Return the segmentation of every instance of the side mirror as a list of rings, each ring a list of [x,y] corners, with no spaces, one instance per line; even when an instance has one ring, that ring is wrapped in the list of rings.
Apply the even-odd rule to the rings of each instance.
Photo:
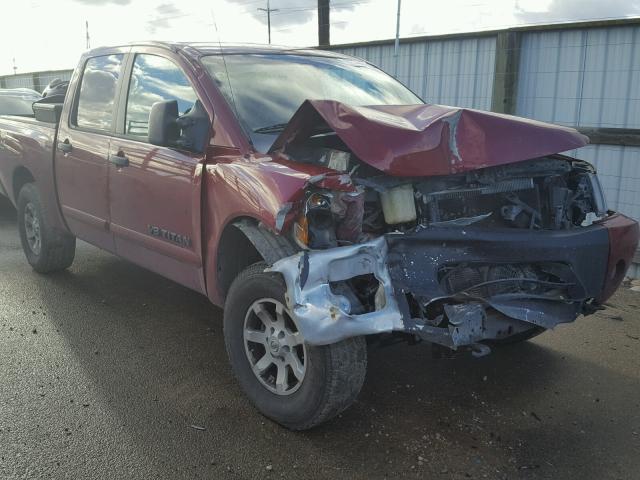
[[[210,131],[211,123],[208,115],[204,107],[200,101],[196,100],[192,108],[186,113],[177,119],[177,123],[181,131],[181,135],[177,142],[178,147],[191,151],[200,153],[205,151]]]
[[[178,118],[178,104],[176,100],[158,102],[153,104],[149,115],[148,136],[149,143],[160,146],[170,146],[175,145],[180,136],[180,130],[176,122]]]
[[[32,104],[32,107],[36,120],[43,122],[57,124],[60,120],[64,99],[64,95],[52,95],[38,100]]]
[[[209,137],[210,127],[210,119],[201,102],[197,99],[192,107],[185,115],[179,116],[178,105],[176,100],[153,103],[149,116],[148,141],[153,145],[173,147],[200,153],[204,152]]]

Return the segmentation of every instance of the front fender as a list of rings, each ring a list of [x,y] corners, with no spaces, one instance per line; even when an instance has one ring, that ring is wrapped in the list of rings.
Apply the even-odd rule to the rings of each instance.
[[[208,297],[215,305],[222,305],[223,297],[218,284],[218,250],[223,233],[228,226],[233,224],[247,235],[261,255],[269,262],[273,253],[266,252],[277,243],[279,249],[285,249],[283,242],[277,239],[279,234],[287,230],[297,213],[297,207],[303,199],[305,186],[310,178],[328,172],[325,168],[286,162],[273,161],[269,156],[260,157],[225,159],[230,161],[207,165],[204,172],[203,213],[203,224],[205,271]],[[261,225],[261,230],[257,230],[252,226]]]

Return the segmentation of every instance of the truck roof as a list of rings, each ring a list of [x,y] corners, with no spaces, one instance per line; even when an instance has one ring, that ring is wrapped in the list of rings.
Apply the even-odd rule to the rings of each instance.
[[[244,43],[197,42],[141,41],[143,42],[133,42],[126,44],[95,48],[86,52],[84,56],[93,56],[101,54],[103,50],[114,47],[129,46],[154,46],[174,51],[181,51],[190,56],[197,57],[204,55],[210,55],[223,54],[227,55],[240,54],[263,54],[267,53],[278,54],[292,54],[328,57],[337,58],[349,58],[344,55],[334,52],[319,49],[312,47],[298,47]]]

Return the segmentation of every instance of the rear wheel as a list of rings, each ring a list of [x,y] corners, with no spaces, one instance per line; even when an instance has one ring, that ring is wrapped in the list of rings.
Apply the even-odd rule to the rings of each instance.
[[[359,392],[364,381],[366,369],[366,343],[363,337],[352,338],[327,346],[312,346],[307,344],[294,319],[286,307],[284,296],[286,288],[280,274],[263,272],[267,264],[259,263],[246,268],[234,281],[227,297],[224,315],[224,330],[226,346],[232,367],[243,390],[261,413],[284,426],[296,430],[309,429],[334,417],[352,404]]]
[[[36,272],[43,273],[50,273],[68,268],[74,261],[76,241],[74,237],[66,233],[57,231],[49,226],[46,222],[39,192],[34,184],[30,183],[23,186],[18,195],[17,208],[17,215],[19,231],[22,247],[29,263]]]

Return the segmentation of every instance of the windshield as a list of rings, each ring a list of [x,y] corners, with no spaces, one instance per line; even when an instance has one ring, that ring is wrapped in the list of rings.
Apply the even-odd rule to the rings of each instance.
[[[393,78],[365,62],[352,58],[336,58],[319,56],[286,54],[233,54],[223,56],[217,55],[205,57],[201,60],[235,112],[240,122],[258,151],[266,152],[295,112],[306,99],[334,100],[354,106],[423,104],[422,100]]]

